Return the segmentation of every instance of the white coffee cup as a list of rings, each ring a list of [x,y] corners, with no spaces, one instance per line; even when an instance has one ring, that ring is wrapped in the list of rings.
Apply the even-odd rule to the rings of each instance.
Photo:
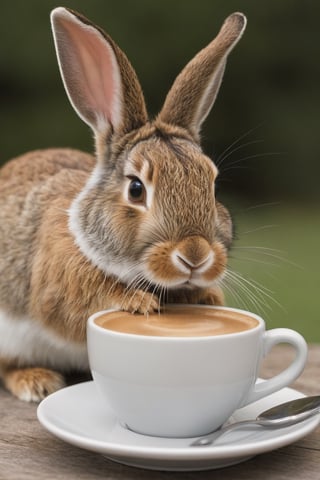
[[[290,329],[280,328],[266,331],[263,319],[251,312],[223,307],[209,307],[215,310],[240,313],[257,320],[256,326],[244,331],[213,336],[175,337],[150,336],[118,332],[97,325],[94,321],[111,310],[96,313],[89,318],[87,329],[88,350],[90,366],[94,380],[100,393],[123,425],[134,431],[147,435],[169,437],[194,437],[206,434],[220,427],[235,410],[279,390],[293,382],[303,370],[307,356],[307,344],[300,334]],[[280,343],[287,343],[293,346],[296,351],[296,356],[287,368],[272,378],[257,383],[260,365],[262,360],[273,346]],[[200,317],[202,308],[208,307],[198,305]]]

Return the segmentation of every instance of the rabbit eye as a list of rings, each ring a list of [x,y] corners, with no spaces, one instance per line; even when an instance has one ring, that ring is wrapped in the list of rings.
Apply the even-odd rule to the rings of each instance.
[[[135,204],[143,204],[145,203],[146,195],[146,191],[144,186],[142,182],[136,177],[132,177],[131,180],[129,184],[128,191],[128,197],[129,201]]]

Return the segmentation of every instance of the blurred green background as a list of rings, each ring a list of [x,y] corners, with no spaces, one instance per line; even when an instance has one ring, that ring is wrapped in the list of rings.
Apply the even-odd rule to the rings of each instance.
[[[320,295],[319,255],[320,235],[320,191],[319,187],[320,159],[319,124],[320,94],[320,3],[313,0],[298,1],[290,0],[239,1],[211,0],[140,1],[120,0],[66,0],[60,4],[51,0],[12,0],[1,3],[0,30],[0,121],[1,125],[0,164],[28,150],[56,146],[67,146],[92,151],[92,135],[72,110],[64,92],[57,65],[49,23],[49,10],[60,5],[68,6],[81,12],[110,33],[131,60],[141,81],[151,116],[157,113],[174,78],[190,58],[214,37],[225,17],[234,11],[242,11],[248,16],[248,26],[244,37],[230,56],[223,84],[215,106],[203,129],[203,145],[205,152],[219,164],[220,173],[216,194],[231,210],[236,226],[237,238],[231,254],[227,290],[228,304],[250,309],[264,316],[269,328],[288,326],[297,329],[310,341],[320,341],[318,302]]]

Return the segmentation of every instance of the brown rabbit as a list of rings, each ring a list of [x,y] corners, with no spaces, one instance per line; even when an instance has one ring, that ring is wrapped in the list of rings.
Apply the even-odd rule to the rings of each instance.
[[[88,369],[86,346],[86,321],[89,315],[101,309],[114,308],[143,313],[157,310],[162,302],[182,301],[195,303],[222,304],[223,296],[219,285],[227,263],[227,255],[232,239],[232,222],[226,209],[215,200],[214,188],[217,169],[213,163],[201,150],[199,143],[199,131],[214,102],[222,79],[227,56],[242,35],[247,21],[241,13],[235,13],[227,18],[216,38],[190,61],[177,78],[168,94],[161,111],[154,121],[148,119],[142,91],[134,70],[124,54],[109,36],[78,13],[64,8],[57,8],[51,13],[52,25],[59,64],[66,91],[76,112],[93,130],[96,143],[96,159],[85,153],[68,149],[35,151],[10,161],[0,171],[0,371],[5,386],[20,399],[37,401],[65,384],[61,373],[73,369]]]

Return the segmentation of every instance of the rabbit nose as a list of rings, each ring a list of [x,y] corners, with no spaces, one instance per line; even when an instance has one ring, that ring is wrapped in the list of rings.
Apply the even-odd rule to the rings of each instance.
[[[179,243],[178,247],[173,253],[173,260],[175,264],[178,268],[184,272],[189,273],[192,271],[197,270],[198,272],[207,270],[212,264],[214,259],[214,254],[208,242],[204,238],[200,237],[191,237]]]
[[[191,270],[198,270],[202,268],[204,270],[208,268],[211,266],[213,258],[213,252],[212,252],[202,261],[196,264],[192,263],[191,260],[184,257],[180,254],[176,254],[176,258],[181,264],[181,265],[186,267]]]

